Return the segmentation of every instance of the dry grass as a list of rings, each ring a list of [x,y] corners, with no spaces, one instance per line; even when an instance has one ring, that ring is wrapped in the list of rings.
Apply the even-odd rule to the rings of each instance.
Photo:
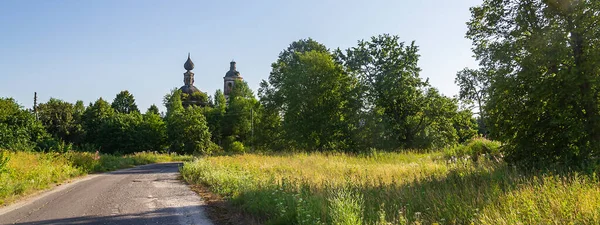
[[[352,156],[340,154],[247,155],[207,157],[185,164],[182,173],[187,182],[205,184],[212,191],[225,197],[241,209],[263,220],[266,224],[358,224],[398,224],[546,224],[551,223],[600,224],[600,186],[596,177],[573,174],[560,175],[542,174],[526,175],[493,160],[481,159],[476,163],[466,160],[449,163],[441,153],[424,154],[412,153],[375,153],[368,156]]]

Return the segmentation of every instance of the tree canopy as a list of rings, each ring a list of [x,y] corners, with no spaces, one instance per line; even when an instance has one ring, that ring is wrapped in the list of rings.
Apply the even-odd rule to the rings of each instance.
[[[492,137],[503,142],[510,161],[531,167],[549,166],[558,164],[579,167],[597,163],[600,150],[600,114],[598,106],[600,65],[600,29],[596,29],[600,24],[600,2],[591,0],[572,1],[542,0],[511,1],[507,0],[485,0],[481,6],[471,8],[472,17],[468,24],[467,37],[473,41],[475,55],[483,69],[489,72],[487,79],[490,83],[488,92],[489,98],[484,108]]]
[[[129,91],[125,90],[117,94],[111,105],[111,106],[116,112],[121,113],[127,113],[140,112],[135,102],[134,96],[129,92]]]

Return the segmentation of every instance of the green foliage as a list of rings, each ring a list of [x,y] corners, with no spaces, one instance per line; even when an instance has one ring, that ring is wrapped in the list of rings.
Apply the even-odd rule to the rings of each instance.
[[[65,152],[73,150],[73,146],[72,143],[70,143],[63,141],[62,140],[50,137],[47,137],[42,139],[37,142],[36,150],[42,152],[50,152],[65,153]]]
[[[598,26],[599,21],[600,2],[591,0],[573,1],[544,1],[540,0],[520,1],[507,1],[485,0],[481,6],[471,8],[472,17],[468,24],[467,37],[473,41],[475,55],[484,69],[489,72],[486,79],[490,81],[489,98],[484,108],[492,137],[502,142],[507,154],[507,160],[528,167],[552,167],[559,165],[575,168],[584,168],[597,164],[600,153],[600,108],[598,104],[600,92],[600,38],[600,29],[589,29]]]
[[[24,109],[12,98],[0,98],[0,148],[14,150],[33,150],[36,145],[36,142],[45,138],[48,136],[42,124],[38,121],[32,113]]]
[[[123,113],[117,113],[103,120],[100,126],[98,139],[96,144],[101,147],[101,152],[106,153],[117,153],[126,154],[151,149],[145,149],[146,146],[143,139],[142,133],[138,132],[143,121],[143,117],[138,113],[125,114]]]
[[[134,113],[134,112],[141,113],[140,112],[135,102],[134,96],[129,92],[125,90],[117,94],[111,105],[111,106],[116,112],[121,113],[127,113],[125,114]]]
[[[86,132],[86,137],[85,139],[87,143],[91,143],[100,146],[104,143],[101,143],[108,138],[104,138],[101,130],[103,127],[103,123],[110,118],[115,114],[114,108],[111,108],[110,104],[101,98],[98,99],[98,100],[88,106],[82,116],[83,120],[83,127]]]
[[[418,48],[413,41],[409,46],[399,41],[399,37],[386,34],[372,37],[370,41],[359,41],[358,45],[343,52],[337,49],[336,54],[339,61],[345,65],[348,71],[356,76],[359,82],[356,88],[358,95],[358,101],[362,110],[361,115],[363,126],[358,135],[359,139],[368,140],[367,147],[373,147],[390,149],[405,148],[439,148],[457,143],[458,136],[453,119],[457,114],[458,107],[456,101],[442,95],[419,77],[420,69],[417,64],[419,59]],[[468,134],[460,133],[464,136]]]
[[[238,141],[231,141],[227,146],[226,151],[232,153],[243,153],[247,150],[245,150],[244,144]]]
[[[83,102],[79,102],[75,105],[52,97],[47,103],[42,103],[37,106],[37,114],[39,119],[46,129],[48,133],[54,137],[69,143],[79,143],[83,141],[84,133],[81,118],[84,111]]]
[[[180,111],[167,112],[168,115],[167,120],[167,132],[171,150],[178,153],[195,154],[211,154],[210,150],[214,148],[211,145],[211,135],[208,129],[207,122],[205,117],[203,108],[194,106],[190,106]],[[178,98],[177,93],[171,97],[174,98]]]
[[[140,147],[146,151],[157,151],[162,152],[167,145],[167,130],[165,121],[156,113],[151,113],[143,115],[143,120],[139,127],[136,129],[136,133],[138,133],[139,137],[137,142],[143,147]]]
[[[166,145],[166,125],[161,116],[152,112],[142,116],[139,112],[133,111],[130,113],[117,113],[110,107],[106,101],[99,99],[94,104],[89,106],[85,111],[83,115],[83,124],[87,134],[86,136],[87,142],[85,143],[96,147],[101,151],[105,153],[118,153],[125,154],[144,151],[162,151]],[[129,96],[122,93],[120,95],[125,96]]]
[[[332,192],[331,195],[328,199],[330,216],[332,215],[331,219],[331,224],[336,225],[351,225],[362,224],[363,219],[362,216],[362,208],[364,204],[362,197],[359,193],[354,193],[353,189],[345,188],[341,188]]]
[[[285,141],[282,136],[283,136],[283,131],[281,125],[282,120],[280,116],[278,111],[273,107],[260,102],[255,118],[255,146],[262,149],[272,151],[280,151],[285,150],[288,146],[285,145]]]
[[[503,156],[501,150],[501,145],[498,141],[493,141],[483,138],[473,138],[464,144],[453,147],[446,148],[444,151],[445,157],[449,159],[454,159],[461,158],[467,156],[475,161],[477,161],[481,155],[485,154],[486,156],[500,160]]]
[[[3,150],[0,150],[0,174],[7,170],[7,166],[9,159],[10,161],[10,155],[9,157],[8,153]]]
[[[485,117],[484,109],[483,107],[488,99],[489,77],[488,71],[481,69],[476,70],[467,68],[465,68],[458,72],[455,79],[455,83],[459,86],[459,99],[468,103],[472,103],[476,104],[480,117]]]
[[[223,129],[227,104],[225,96],[221,90],[217,90],[214,95],[214,99],[213,108],[205,108],[205,116],[207,120],[207,124],[209,128],[209,132],[211,133],[211,141],[214,143],[221,144],[223,140]]]
[[[236,80],[229,96],[229,101],[221,121],[222,136],[227,136],[234,137],[236,140],[249,145],[252,143],[252,126],[254,114],[256,113],[258,106],[258,102],[248,85],[245,81]]]
[[[153,104],[147,109],[146,114],[153,114],[160,115],[160,112],[157,106]]]
[[[280,54],[278,61],[272,64],[272,71],[268,82],[264,81],[260,90],[261,100],[272,110],[276,109],[285,119],[281,123],[286,141],[293,147],[298,149],[323,151],[330,150],[350,150],[349,139],[350,131],[354,126],[349,119],[351,114],[355,113],[359,108],[352,108],[351,101],[354,81],[352,77],[345,73],[341,65],[335,62],[331,55],[325,47],[310,39],[293,42],[288,49]]]
[[[459,143],[463,143],[477,136],[479,132],[480,127],[477,123],[477,119],[473,117],[473,113],[469,110],[459,110],[452,118],[452,122],[455,129],[457,133]]]
[[[172,114],[177,112],[181,112],[185,109],[184,108],[182,104],[181,96],[182,94],[180,90],[176,88],[173,88],[170,93],[166,94],[163,99],[163,103],[167,110],[166,114],[166,118],[167,120],[172,117]]]

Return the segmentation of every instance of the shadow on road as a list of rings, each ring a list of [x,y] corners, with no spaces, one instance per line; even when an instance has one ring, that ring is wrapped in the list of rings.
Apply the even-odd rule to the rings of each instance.
[[[179,171],[179,167],[183,166],[183,163],[177,162],[174,162],[170,163],[162,163],[146,165],[128,169],[115,171],[111,172],[107,172],[106,174],[122,175],[135,174],[145,174],[168,173],[175,173]]]
[[[88,216],[57,219],[36,221],[21,223],[13,223],[20,225],[60,225],[83,224],[102,224],[131,225],[154,224],[166,224],[170,225],[183,224],[196,224],[196,221],[192,220],[188,221],[189,217],[178,215],[178,212],[195,212],[199,210],[204,210],[205,206],[188,206],[184,207],[176,207],[159,209],[154,211],[134,214],[126,214],[110,216]]]

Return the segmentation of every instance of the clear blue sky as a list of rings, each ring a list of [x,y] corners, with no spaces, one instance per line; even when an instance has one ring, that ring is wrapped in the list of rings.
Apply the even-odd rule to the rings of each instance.
[[[448,96],[457,95],[458,89],[453,82],[456,72],[465,67],[476,67],[477,63],[472,57],[471,42],[464,38],[467,29],[465,23],[470,17],[469,7],[481,4],[482,0],[425,0],[417,1],[383,0],[359,1],[352,0],[256,1],[192,1],[116,0],[81,1],[52,0],[1,0],[0,5],[0,97],[13,97],[26,108],[33,105],[33,92],[38,91],[38,102],[44,102],[53,97],[72,102],[82,100],[87,104],[101,97],[110,102],[120,90],[130,90],[143,113],[151,104],[157,104],[163,111],[162,98],[171,88],[183,86],[183,65],[189,51],[195,64],[195,86],[211,95],[223,86],[223,77],[229,68],[229,61],[235,59],[239,71],[256,93],[260,80],[268,78],[271,63],[277,59],[279,53],[295,40],[310,37],[324,44],[331,49],[355,46],[358,40],[384,33],[399,35],[406,42],[414,41],[420,46],[422,77],[429,78],[432,85]]]

